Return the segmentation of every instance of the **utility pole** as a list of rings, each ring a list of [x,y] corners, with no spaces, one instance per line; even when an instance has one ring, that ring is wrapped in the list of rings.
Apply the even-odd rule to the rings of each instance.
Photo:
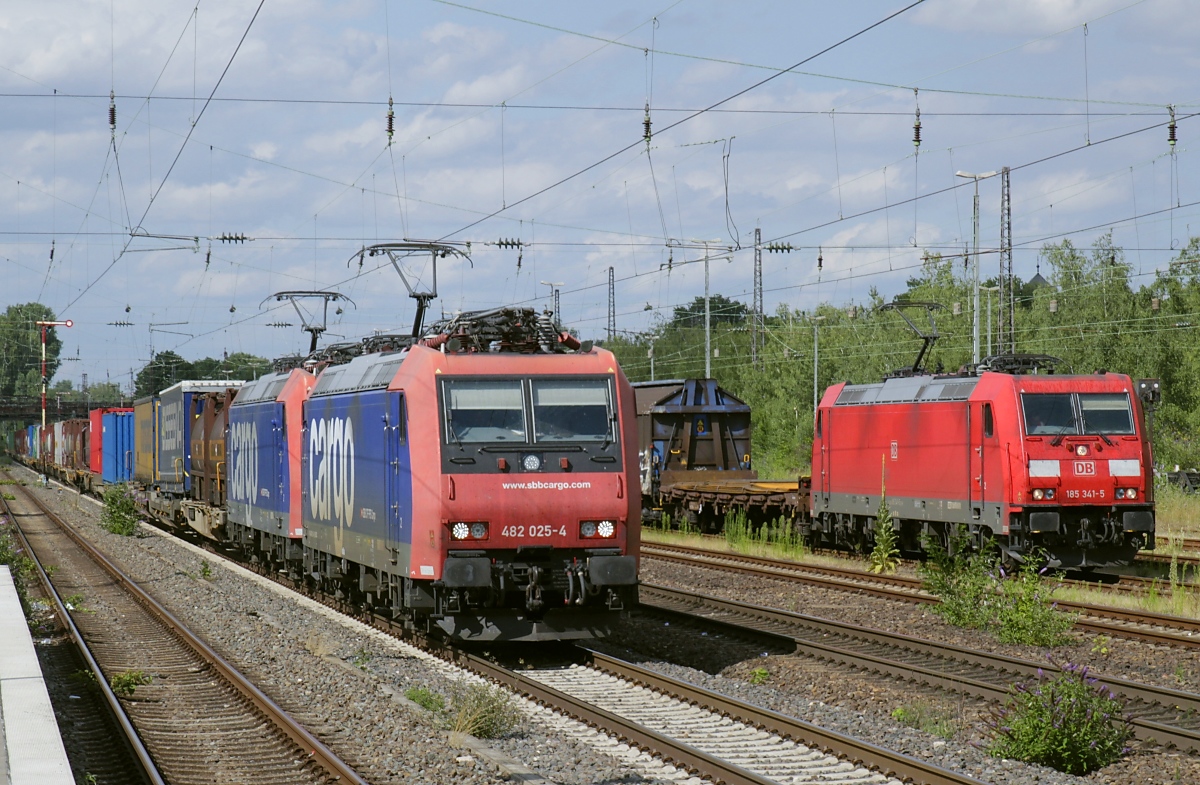
[[[813,348],[814,352],[813,367],[813,410],[815,419],[817,410],[819,403],[818,371],[819,367],[819,332],[818,327],[819,321],[824,320],[825,316],[814,316],[811,318],[813,326]]]
[[[974,180],[973,218],[974,238],[973,330],[973,363],[977,365],[980,361],[980,288],[979,229],[980,215],[978,185],[979,180],[994,177],[998,173],[994,171],[979,174],[957,171],[956,176]]]
[[[39,320],[34,323],[40,327],[41,339],[41,423],[44,431],[46,424],[47,370],[46,344],[47,340],[47,328],[54,326],[64,326],[70,329],[73,325],[73,321],[68,319],[64,321],[45,321]]]
[[[753,285],[753,299],[751,329],[751,347],[752,367],[757,369],[759,365],[758,359],[760,338],[765,337],[760,335],[761,328],[766,327],[763,323],[763,297],[761,229],[756,226],[755,231]]]
[[[615,279],[614,269],[611,265],[608,269],[608,340],[613,341],[616,335],[615,287]]]
[[[540,284],[550,286],[550,300],[554,315],[561,325],[561,320],[558,309],[559,301],[558,287],[564,285],[564,282],[541,281]]]
[[[705,283],[705,307],[704,316],[705,338],[705,378],[708,379],[712,378],[711,369],[711,326],[709,260],[708,248],[706,243],[704,255]]]
[[[1015,281],[1013,274],[1010,174],[1010,168],[1006,166],[1001,169],[1000,263],[999,296],[999,344],[998,349],[1001,354],[1007,351],[1012,354],[1016,354],[1015,339]]]

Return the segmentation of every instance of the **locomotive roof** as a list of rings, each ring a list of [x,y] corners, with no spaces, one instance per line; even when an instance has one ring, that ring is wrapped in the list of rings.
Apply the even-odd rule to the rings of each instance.
[[[311,393],[311,397],[347,392],[387,388],[407,355],[407,351],[363,355],[355,358],[348,363],[326,368],[319,378]]]
[[[159,395],[174,392],[190,393],[217,390],[223,390],[229,388],[239,388],[246,383],[242,380],[186,380],[177,383],[163,390]]]
[[[968,399],[981,377],[959,377],[913,376],[890,378],[881,383],[854,385],[846,385],[835,400],[835,406],[926,401],[959,401]]]
[[[232,405],[236,406],[276,399],[290,377],[291,371],[266,374],[253,381],[247,383],[241,388]]]

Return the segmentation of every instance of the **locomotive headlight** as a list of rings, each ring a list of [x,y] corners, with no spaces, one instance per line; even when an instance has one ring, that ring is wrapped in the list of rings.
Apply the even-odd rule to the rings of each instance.
[[[1075,454],[1081,457],[1089,455],[1089,449],[1088,445],[1084,444],[1080,444],[1075,447]]]
[[[1032,494],[1032,498],[1037,501],[1039,501],[1043,499],[1045,495],[1043,489],[1033,489]]]
[[[1055,491],[1053,488],[1045,489],[1045,500],[1053,500],[1055,497]]]
[[[527,454],[522,457],[522,467],[527,471],[537,471],[541,468],[542,464],[540,456],[533,454]]]
[[[584,539],[605,538],[611,538],[615,536],[616,530],[616,526],[614,522],[610,520],[603,520],[599,521],[582,521],[580,524],[580,537]]]
[[[1131,500],[1137,498],[1137,490],[1134,488],[1117,488],[1115,494],[1117,499]]]
[[[456,522],[451,525],[451,538],[456,541],[473,540],[480,540],[487,539],[489,531],[489,526],[487,522]]]

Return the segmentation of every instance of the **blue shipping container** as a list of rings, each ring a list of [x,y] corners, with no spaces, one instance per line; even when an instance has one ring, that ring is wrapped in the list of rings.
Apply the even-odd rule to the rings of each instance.
[[[102,417],[102,465],[101,477],[104,483],[112,484],[128,482],[132,478],[134,461],[134,412],[105,413]]]

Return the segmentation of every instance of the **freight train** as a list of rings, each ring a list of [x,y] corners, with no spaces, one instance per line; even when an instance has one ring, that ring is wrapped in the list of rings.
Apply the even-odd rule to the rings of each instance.
[[[194,530],[276,571],[419,629],[469,641],[524,641],[602,637],[636,597],[640,526],[634,393],[612,354],[555,329],[548,315],[524,308],[465,313],[435,325],[423,337],[381,336],[324,350],[299,367],[281,368],[250,383],[182,382],[134,404],[128,462],[150,513],[165,523]],[[24,460],[65,477],[61,466],[41,446],[41,434],[28,434],[17,447]]]
[[[954,532],[962,526],[976,548],[992,542],[1008,560],[1021,561],[1037,551],[1053,566],[1088,568],[1129,563],[1140,549],[1154,548],[1153,461],[1138,384],[1121,374],[1054,375],[1029,373],[1047,358],[998,357],[960,374],[901,374],[875,384],[836,384],[826,390],[816,414],[811,473],[795,481],[766,482],[741,475],[749,468],[749,414],[710,380],[677,382],[657,400],[649,400],[663,388],[634,387],[649,394],[639,400],[644,516],[651,523],[667,517],[709,531],[719,531],[728,510],[740,509],[758,523],[781,515],[791,518],[812,546],[864,551],[872,546],[880,499],[885,495],[903,553],[919,556],[932,539],[949,548]],[[729,440],[738,449],[703,449],[698,463],[687,450],[685,434],[714,433],[709,445]],[[672,473],[671,467],[687,465],[687,473]]]

